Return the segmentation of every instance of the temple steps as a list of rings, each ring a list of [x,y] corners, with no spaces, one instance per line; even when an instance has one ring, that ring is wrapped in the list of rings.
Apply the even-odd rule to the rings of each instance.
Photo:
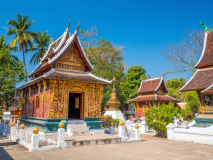
[[[71,136],[86,135],[90,135],[91,133],[89,130],[89,129],[86,124],[85,122],[82,124],[68,124],[67,127],[67,134]]]

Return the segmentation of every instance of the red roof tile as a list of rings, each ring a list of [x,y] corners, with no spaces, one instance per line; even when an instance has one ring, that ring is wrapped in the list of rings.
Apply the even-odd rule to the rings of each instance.
[[[211,85],[201,92],[203,94],[213,94],[213,84],[211,84]]]
[[[213,64],[213,31],[205,33],[204,44],[203,51],[199,61],[198,62],[195,67],[197,68],[201,68],[207,66],[212,66]]]
[[[156,95],[152,94],[154,95],[142,95],[135,98],[129,101],[130,103],[139,102],[154,101],[161,101],[168,102],[170,101],[175,102],[179,102],[179,100],[174,98],[167,95]]]
[[[168,92],[168,90],[165,83],[163,79],[163,77],[159,77],[157,78],[150,79],[144,80],[142,81],[139,89],[137,92],[138,93],[145,94],[143,93],[148,93],[156,91],[162,86],[164,88],[165,92]]]
[[[209,67],[211,68],[206,68],[198,69],[196,72],[191,78],[180,90],[182,92],[196,90],[201,90],[205,89],[211,85],[212,83],[213,85],[213,67]]]

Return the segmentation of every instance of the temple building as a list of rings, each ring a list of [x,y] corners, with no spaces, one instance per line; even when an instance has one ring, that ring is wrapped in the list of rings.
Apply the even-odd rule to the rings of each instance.
[[[196,91],[198,95],[200,103],[200,110],[202,114],[197,117],[198,118],[208,118],[213,119],[213,70],[213,31],[206,30],[204,40],[203,50],[201,56],[199,60],[195,66],[196,71],[189,81],[180,89],[181,92],[194,91]]]
[[[83,120],[91,118],[96,119],[100,117],[102,96],[102,92],[105,85],[111,84],[111,81],[105,80],[90,73],[94,68],[87,57],[79,39],[78,33],[79,23],[73,35],[69,33],[69,23],[66,30],[56,41],[55,41],[50,44],[48,49],[36,68],[29,76],[31,80],[17,90],[20,91],[20,100],[22,107],[22,115],[21,122],[30,125],[35,125],[39,126],[41,131],[50,132],[57,129],[59,121],[64,121],[67,125],[70,120]]]
[[[131,104],[132,102],[135,108],[135,115],[136,117],[140,117],[145,116],[144,109],[148,107],[152,107],[154,106],[158,107],[163,104],[167,104],[170,102],[176,103],[175,104],[175,106],[177,106],[177,102],[179,102],[179,100],[174,98],[167,95],[165,94],[169,92],[169,91],[164,80],[164,79],[163,75],[162,77],[155,78],[144,80],[142,80],[139,88],[137,92],[137,93],[141,94],[139,96],[129,101]]]

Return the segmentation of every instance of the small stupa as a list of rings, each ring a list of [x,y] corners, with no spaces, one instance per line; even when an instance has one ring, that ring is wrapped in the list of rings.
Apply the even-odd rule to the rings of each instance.
[[[125,121],[124,117],[120,109],[118,109],[119,104],[120,106],[120,101],[118,99],[116,94],[115,83],[115,76],[113,79],[114,83],[113,84],[113,88],[112,92],[111,97],[108,101],[107,104],[109,105],[109,109],[107,109],[104,115],[110,115],[115,119],[117,118],[123,121]]]

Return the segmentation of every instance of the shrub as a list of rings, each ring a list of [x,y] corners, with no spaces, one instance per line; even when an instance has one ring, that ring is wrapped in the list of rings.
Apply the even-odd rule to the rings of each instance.
[[[115,121],[114,120],[112,116],[110,115],[103,115],[105,116],[101,116],[101,120],[99,121],[102,121],[107,125],[111,122]]]
[[[173,123],[174,119],[175,116],[176,118],[178,111],[179,113],[179,109],[178,107],[174,107],[174,105],[171,101],[168,105],[165,105],[165,104],[159,107],[151,107],[150,109],[148,108],[145,109],[146,118],[146,122],[149,127],[150,128],[155,130],[160,137],[166,137],[166,127],[169,123]]]
[[[114,119],[114,125],[117,125],[118,127],[120,120],[118,119]]]

